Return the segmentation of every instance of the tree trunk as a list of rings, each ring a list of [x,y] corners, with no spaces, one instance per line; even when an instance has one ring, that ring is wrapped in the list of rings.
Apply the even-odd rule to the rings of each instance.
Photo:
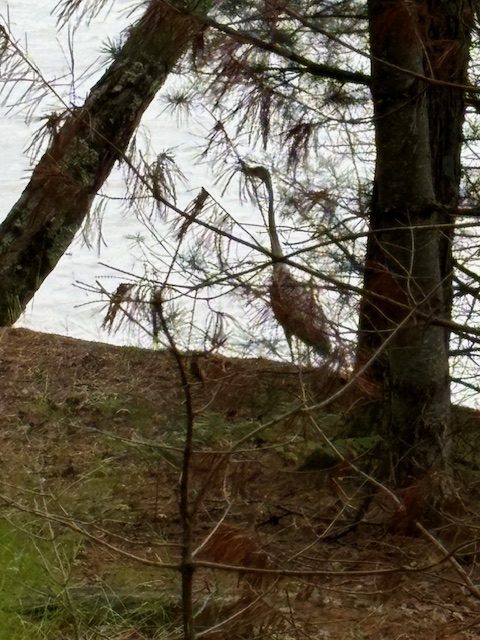
[[[458,208],[461,173],[461,156],[465,102],[464,92],[452,87],[431,85],[428,92],[428,106],[433,179],[437,202],[445,208],[440,222],[447,225],[453,223],[455,219],[448,211]],[[474,19],[474,0],[429,0],[427,10],[430,17],[427,55],[431,66],[431,72],[436,79],[464,85],[468,83],[467,72]],[[447,305],[447,318],[450,319],[453,294],[451,285],[453,264],[451,251],[453,239],[453,229],[443,229],[441,262],[444,280],[444,292]],[[444,331],[448,345],[449,331]]]
[[[143,17],[130,30],[126,41],[110,67],[93,88],[83,106],[71,112],[34,170],[28,185],[0,227],[0,326],[13,324],[41,284],[53,269],[70,244],[88,213],[95,195],[107,178],[115,162],[121,159],[144,112],[176,63],[202,28],[201,24],[193,17],[175,10],[171,3],[160,0],[151,0]],[[195,10],[206,10],[210,0],[200,0]]]
[[[372,95],[374,104],[377,157],[371,217],[364,282],[365,293],[360,312],[358,359],[359,365],[383,346],[383,350],[372,367],[372,377],[383,387],[384,395],[379,422],[390,453],[386,475],[401,487],[429,472],[448,469],[450,393],[448,362],[448,331],[424,318],[449,318],[451,307],[451,254],[452,232],[430,227],[451,222],[447,208],[457,206],[459,185],[461,137],[464,109],[464,96],[461,90],[437,86],[382,64],[383,60],[414,73],[452,82],[465,83],[470,37],[473,19],[472,0],[420,0],[416,1],[368,0],[372,62]]]

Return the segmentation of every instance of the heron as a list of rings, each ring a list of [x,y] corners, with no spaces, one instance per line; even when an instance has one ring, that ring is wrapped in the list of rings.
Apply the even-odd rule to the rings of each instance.
[[[268,291],[272,311],[275,318],[282,328],[289,346],[292,351],[292,337],[296,337],[300,341],[311,348],[319,355],[325,357],[332,353],[331,339],[327,330],[328,321],[322,305],[318,299],[315,289],[310,283],[297,280],[291,273],[289,268],[285,262],[285,258],[278,234],[275,217],[273,184],[270,173],[267,168],[260,166],[249,167],[242,163],[242,170],[248,178],[260,180],[266,188],[268,199],[268,206],[267,229],[269,235],[272,261],[272,273]]]

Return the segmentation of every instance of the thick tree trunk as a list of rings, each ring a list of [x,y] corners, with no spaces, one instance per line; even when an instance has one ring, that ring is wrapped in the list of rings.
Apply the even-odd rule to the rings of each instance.
[[[465,83],[472,18],[471,0],[420,0],[413,2],[398,0],[368,0],[372,61],[372,95],[374,103],[377,156],[371,223],[373,234],[369,237],[364,285],[366,293],[361,305],[359,333],[358,363],[362,363],[388,340],[372,368],[372,376],[384,388],[384,400],[379,418],[390,453],[387,473],[400,487],[427,473],[448,468],[450,394],[448,364],[448,332],[424,318],[431,317],[449,318],[451,306],[451,232],[430,227],[450,223],[450,216],[446,208],[456,206],[459,186],[461,135],[464,109],[463,92],[457,89],[436,86],[382,64],[381,59],[415,73],[453,82]]]
[[[429,86],[428,95],[428,106],[433,179],[437,202],[445,208],[440,221],[447,225],[454,222],[454,217],[449,214],[447,210],[454,210],[458,207],[461,172],[461,153],[463,138],[463,128],[465,105],[465,97],[463,92],[451,86]],[[427,54],[430,65],[430,72],[436,79],[464,85],[468,83],[467,72],[474,20],[475,0],[428,0],[429,34]],[[443,229],[441,264],[443,271],[445,296],[448,306],[448,319],[451,315],[452,297],[451,277],[453,268],[451,250],[453,238],[453,230]],[[449,334],[446,330],[445,334],[448,345]]]
[[[151,0],[143,17],[131,28],[125,43],[110,67],[92,89],[84,105],[70,114],[34,170],[28,185],[0,227],[0,326],[10,325],[16,320],[43,281],[53,269],[70,244],[89,211],[94,197],[108,176],[115,162],[122,158],[141,117],[170,72],[203,26],[193,17],[176,11],[172,3],[161,0]],[[202,0],[196,3],[196,11],[207,9],[210,0]]]

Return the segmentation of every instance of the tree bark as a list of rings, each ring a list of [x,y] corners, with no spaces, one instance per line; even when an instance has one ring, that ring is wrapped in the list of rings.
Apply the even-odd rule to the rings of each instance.
[[[127,38],[111,66],[92,89],[83,106],[72,111],[35,168],[27,187],[0,227],[0,326],[13,325],[43,281],[53,269],[70,244],[89,211],[94,197],[107,178],[115,162],[122,158],[142,115],[174,66],[203,27],[194,16],[178,12],[171,3],[160,0],[151,0],[144,15],[130,30]],[[201,0],[194,5],[196,12],[208,10],[209,0]]]
[[[374,104],[377,159],[370,223],[373,234],[369,236],[364,280],[365,296],[361,303],[357,361],[359,365],[383,346],[383,350],[372,366],[371,375],[384,391],[379,420],[389,452],[388,467],[384,472],[399,486],[404,486],[427,473],[447,470],[449,461],[450,391],[448,361],[448,331],[424,319],[433,316],[449,319],[451,311],[451,255],[452,233],[444,229],[422,230],[421,226],[446,224],[452,220],[448,209],[456,206],[459,190],[461,137],[464,109],[464,96],[462,90],[437,86],[383,65],[384,60],[412,72],[451,82],[465,83],[473,18],[472,0],[420,0],[408,3],[401,0],[368,0],[372,64],[372,96]]]

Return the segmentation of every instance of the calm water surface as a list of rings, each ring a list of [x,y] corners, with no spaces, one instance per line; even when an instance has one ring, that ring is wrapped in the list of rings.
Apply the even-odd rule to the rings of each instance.
[[[107,290],[116,287],[111,273],[100,263],[105,263],[127,271],[141,271],[132,237],[144,230],[133,215],[125,212],[113,202],[108,207],[102,226],[102,243],[87,247],[81,233],[32,301],[18,325],[38,330],[58,333],[75,337],[121,343],[138,343],[138,335],[124,332],[113,337],[100,328],[104,303],[98,302],[98,296],[81,290],[74,284],[79,281],[92,285],[100,279]],[[69,66],[68,33],[66,29],[59,30],[51,13],[58,0],[47,0],[37,3],[26,0],[14,0],[8,4],[0,0],[0,13],[3,23],[9,20],[10,28],[18,42],[28,50],[29,58],[47,80],[51,82],[67,73],[61,85],[57,85],[66,101],[71,101]],[[33,132],[41,126],[40,117],[59,106],[54,97],[45,99],[35,113],[30,123],[25,123],[25,113],[20,113],[13,97],[0,111],[0,135],[4,145],[0,159],[0,186],[2,197],[0,216],[4,217],[20,195],[30,175],[31,163],[27,150]],[[151,137],[151,144],[158,152],[175,147],[177,158],[188,178],[185,197],[185,201],[191,200],[196,190],[209,179],[206,167],[197,167],[193,161],[196,122],[183,123],[183,129],[174,117],[165,112],[164,104],[157,100],[151,105],[142,122],[141,137]],[[74,100],[80,105],[89,88],[101,73],[103,56],[102,47],[106,40],[119,34],[131,21],[126,11],[132,6],[131,0],[116,0],[116,10],[99,17],[89,25],[81,24],[74,34],[75,76],[79,80],[88,69],[94,72],[90,78],[76,83]],[[119,198],[123,193],[121,172],[117,170],[111,177],[102,192]]]

